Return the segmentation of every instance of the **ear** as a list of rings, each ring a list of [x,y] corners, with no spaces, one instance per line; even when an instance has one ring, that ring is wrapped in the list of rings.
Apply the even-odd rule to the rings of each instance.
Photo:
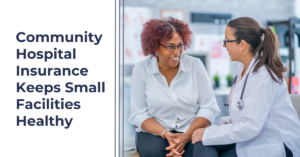
[[[240,46],[239,45],[240,51],[243,51],[247,49],[248,45],[248,44],[245,40],[241,40],[241,43],[239,44]]]
[[[159,55],[161,51],[160,47],[159,45],[155,51],[158,55]]]

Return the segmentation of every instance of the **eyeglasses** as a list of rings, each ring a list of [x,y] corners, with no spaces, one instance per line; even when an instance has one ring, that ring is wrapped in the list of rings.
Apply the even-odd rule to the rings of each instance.
[[[228,40],[224,39],[223,42],[226,48],[226,42],[230,42],[239,41],[241,40]]]
[[[181,51],[182,51],[184,46],[182,45],[184,44],[179,44],[178,46],[171,46],[173,45],[167,46],[163,46],[165,45],[159,44],[162,46],[169,52],[173,52],[175,49],[177,47],[178,50]]]

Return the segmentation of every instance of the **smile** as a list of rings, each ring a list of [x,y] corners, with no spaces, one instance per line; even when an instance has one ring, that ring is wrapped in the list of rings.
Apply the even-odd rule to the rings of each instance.
[[[170,57],[170,60],[174,61],[178,61],[179,59],[179,57],[175,57],[175,58]]]

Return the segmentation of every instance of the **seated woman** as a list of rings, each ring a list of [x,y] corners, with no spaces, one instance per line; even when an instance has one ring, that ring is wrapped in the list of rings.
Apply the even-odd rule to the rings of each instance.
[[[239,61],[236,80],[229,97],[228,104],[230,112],[230,116],[224,117],[219,120],[216,125],[205,128],[198,129],[193,133],[192,142],[195,143],[193,157],[267,157],[300,157],[300,122],[296,111],[293,107],[289,95],[286,81],[284,79],[283,73],[285,70],[279,54],[279,42],[275,33],[269,28],[263,29],[254,19],[247,17],[240,17],[229,22],[225,30],[224,46],[228,51],[232,61]]]
[[[182,21],[172,18],[165,19],[153,19],[144,24],[144,28],[141,37],[142,47],[144,55],[150,55],[152,56],[136,64],[133,69],[131,84],[131,113],[129,118],[129,122],[137,127],[137,149],[141,156],[145,157],[149,156],[153,157],[178,156],[191,156],[193,151],[193,145],[190,143],[192,134],[196,129],[209,126],[220,112],[215,99],[211,84],[205,69],[202,63],[199,59],[182,54],[183,50],[188,48],[191,43],[191,32],[187,24]]]

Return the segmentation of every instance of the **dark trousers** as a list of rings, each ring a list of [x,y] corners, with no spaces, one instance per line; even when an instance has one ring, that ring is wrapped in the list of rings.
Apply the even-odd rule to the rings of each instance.
[[[146,132],[138,132],[137,135],[137,141],[136,146],[139,153],[140,157],[166,157],[166,153],[167,154],[171,151],[167,150],[164,149],[170,145],[166,139],[163,139],[159,136],[154,135]],[[194,146],[190,141],[185,147],[185,152],[183,155],[183,157],[192,157],[193,151],[193,146]],[[171,131],[174,133],[178,133],[179,132]]]
[[[203,146],[202,142],[198,142],[194,145],[193,156],[194,157],[237,157],[235,146],[235,144],[223,145],[207,146]],[[284,144],[286,155],[286,157],[292,157],[293,155],[289,148],[287,148],[285,144]]]
[[[204,146],[202,142],[201,140],[201,142],[197,142],[194,146],[193,157],[237,157],[235,147],[236,144],[223,145],[209,146]]]

